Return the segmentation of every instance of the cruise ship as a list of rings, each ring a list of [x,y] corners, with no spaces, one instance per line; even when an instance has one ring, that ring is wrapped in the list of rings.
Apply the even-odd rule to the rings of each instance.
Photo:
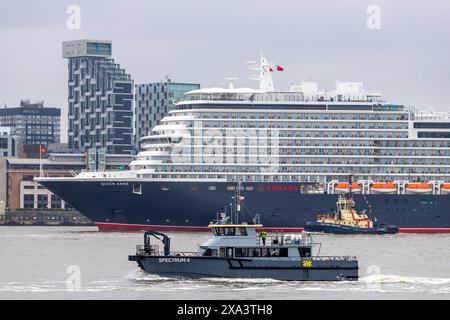
[[[258,216],[267,229],[299,231],[319,214],[334,210],[338,195],[349,190],[348,176],[353,175],[352,191],[359,210],[366,210],[368,215],[384,223],[399,226],[401,232],[450,232],[450,117],[445,114],[426,115],[411,107],[385,102],[380,92],[367,91],[361,82],[337,82],[334,90],[320,90],[316,82],[303,82],[285,91],[275,91],[272,76],[276,69],[262,56],[259,62],[251,66],[259,82],[259,89],[233,87],[232,83],[226,88],[205,88],[187,92],[182,100],[153,129],[151,134],[141,139],[142,150],[137,154],[127,170],[106,172],[82,172],[72,177],[39,177],[38,181],[97,224],[100,230],[147,230],[206,231],[212,213],[233,212],[230,200],[239,181],[244,209],[249,217]]]

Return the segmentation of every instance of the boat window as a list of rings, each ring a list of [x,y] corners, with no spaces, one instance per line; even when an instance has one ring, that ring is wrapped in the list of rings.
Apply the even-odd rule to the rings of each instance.
[[[241,227],[241,228],[238,229],[238,231],[239,235],[243,236],[247,236],[248,235],[247,232],[246,228]]]
[[[225,257],[226,252],[225,248],[219,248],[219,257]]]
[[[279,256],[282,257],[288,257],[288,248],[280,248],[280,250],[279,248],[280,252]]]
[[[249,253],[249,249],[247,248],[235,248],[235,256],[238,257],[248,257]]]
[[[206,249],[202,256],[206,256],[217,257],[218,250],[217,249],[213,249],[210,248]]]
[[[269,250],[266,248],[262,248],[264,249],[261,249],[260,257],[261,255],[261,257],[265,257],[269,256]]]
[[[214,228],[214,234],[217,236],[234,236],[235,234],[235,228],[231,227],[227,227],[223,228],[224,227],[220,228]]]
[[[311,248],[309,247],[300,247],[298,248],[300,256],[303,257],[310,257],[311,255]]]
[[[260,255],[259,252],[260,250],[257,248],[253,248],[248,251],[250,251],[249,254],[250,257],[258,257]]]
[[[231,247],[227,247],[226,249],[226,253],[227,257],[231,257],[232,259],[233,255],[233,248]]]

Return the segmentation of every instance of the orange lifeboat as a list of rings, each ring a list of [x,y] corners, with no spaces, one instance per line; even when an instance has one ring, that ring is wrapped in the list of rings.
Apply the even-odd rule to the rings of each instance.
[[[450,194],[450,183],[445,183],[441,185],[441,194]]]
[[[371,189],[371,193],[386,194],[395,194],[397,191],[397,184],[393,183],[372,183],[370,187]]]
[[[430,184],[426,183],[408,183],[406,186],[406,192],[412,194],[427,194],[431,193],[432,189],[432,187]]]
[[[349,192],[349,183],[337,183],[335,189],[336,192],[340,193],[344,193]],[[357,193],[361,192],[361,185],[355,182],[353,182],[352,185],[352,191],[353,193]]]

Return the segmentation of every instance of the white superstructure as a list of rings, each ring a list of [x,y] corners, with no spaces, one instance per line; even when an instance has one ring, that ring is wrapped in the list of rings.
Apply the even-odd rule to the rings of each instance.
[[[350,173],[359,182],[363,193],[371,193],[371,185],[377,183],[392,183],[396,187],[380,185],[374,192],[425,193],[440,193],[445,181],[450,181],[450,120],[444,116],[430,119],[416,116],[412,108],[384,102],[380,92],[367,91],[361,82],[337,82],[334,90],[320,90],[316,82],[304,82],[300,85],[292,85],[289,91],[274,91],[269,62],[263,57],[259,68],[252,68],[259,71],[260,88],[209,88],[196,90],[186,93],[184,98],[153,130],[152,134],[141,139],[143,149],[130,164],[130,170],[121,174],[142,179],[157,179],[196,180],[208,179],[232,181],[267,182],[313,182],[323,185],[321,191],[336,192],[338,181],[347,181]],[[425,181],[429,188],[419,185],[418,181]]]

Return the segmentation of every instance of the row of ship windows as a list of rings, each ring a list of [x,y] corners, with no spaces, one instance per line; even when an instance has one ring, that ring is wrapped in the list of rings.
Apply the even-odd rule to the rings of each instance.
[[[280,176],[284,174],[294,177],[298,174],[369,174],[400,174],[407,175],[430,174],[449,174],[450,168],[432,166],[426,167],[409,167],[399,166],[395,167],[387,166],[377,166],[368,168],[363,166],[352,165],[350,166],[324,166],[322,167],[318,166],[310,167],[305,166],[297,167],[289,167],[279,166],[275,172],[267,170],[264,166],[258,167],[246,167],[238,168],[234,167],[222,168],[209,168],[209,170],[199,170],[198,167],[190,168],[186,167],[182,168],[175,168],[168,166],[160,167],[156,167],[156,172],[175,173],[185,175],[193,174],[210,175],[222,174],[229,175],[237,174],[242,175],[250,174],[255,175],[268,174],[272,173]],[[143,169],[154,168],[153,166],[135,166],[134,169]]]
[[[367,156],[377,158],[390,157],[437,157],[450,156],[450,150],[429,150],[426,152],[423,150],[393,150],[353,149],[340,149],[336,148],[332,149],[322,148],[324,149],[286,148],[280,146],[278,153],[273,154],[280,157],[287,156],[293,157],[296,156],[317,156],[321,157],[334,156]],[[240,156],[250,157],[258,155],[261,155],[261,151],[257,152],[259,150],[257,146],[252,146],[252,148],[248,146],[228,147],[221,146],[219,151],[216,146],[216,148],[211,156],[215,157],[224,156],[226,157],[233,153],[237,153],[237,149],[245,148],[244,153]],[[137,160],[167,160],[177,153],[172,154],[170,148],[155,148],[151,151],[167,152],[167,155],[155,155],[149,156],[139,155],[135,156]],[[191,154],[186,154],[187,150],[183,148],[183,157],[198,156],[198,152],[195,152],[195,147],[190,150]],[[223,154],[227,150],[231,152]],[[232,151],[228,149],[232,147]],[[253,153],[249,152],[252,149]]]
[[[391,141],[387,140],[383,141],[363,140],[359,141],[355,140],[333,140],[307,139],[296,139],[292,137],[279,137],[278,139],[281,145],[282,144],[294,146],[317,147],[323,148],[330,147],[361,147],[381,149],[386,148],[414,148],[412,149],[421,148],[450,148],[450,142],[446,141],[409,140],[399,141]],[[182,138],[150,138],[146,139],[142,142],[149,145],[153,144],[170,143],[179,143]],[[192,139],[201,137],[191,136]]]
[[[404,166],[400,167],[378,166],[368,168],[364,166],[360,167],[356,165],[349,166],[333,166],[332,168],[328,166],[320,167],[319,166],[309,167],[304,166],[298,167],[285,167],[281,166],[277,167],[275,173],[278,174],[288,173],[286,174],[299,173],[305,174],[322,173],[342,173],[381,174],[424,174],[428,173],[439,174],[445,173],[446,174],[450,172],[450,168],[437,167],[421,167],[405,168]],[[206,168],[205,170],[201,170],[197,167],[191,167],[177,168],[165,166],[156,168],[158,172],[169,172],[189,174],[190,173],[200,173],[205,174],[212,173],[235,174],[235,173],[244,174],[260,174],[267,171],[264,166],[258,167],[225,167]]]
[[[380,120],[397,121],[408,120],[409,118],[407,113],[398,114],[386,113],[342,113],[324,112],[326,113],[295,113],[290,110],[289,112],[268,113],[266,112],[240,113],[236,112],[230,113],[207,113],[201,112],[197,113],[189,112],[173,112],[168,115],[171,116],[198,116],[199,118],[225,120],[232,119],[253,120],[251,119],[285,120],[351,120],[355,121],[360,120]]]
[[[364,138],[381,139],[386,138],[390,139],[397,138],[397,139],[401,138],[408,139],[408,131],[399,132],[395,132],[391,130],[387,131],[376,131],[378,132],[370,131],[369,132],[353,131],[296,131],[298,132],[286,131],[291,129],[269,127],[264,129],[275,129],[280,130],[277,137],[272,132],[272,136],[279,138],[287,137],[288,138],[311,138],[309,137],[318,138]],[[205,128],[188,128],[191,130],[201,130]],[[237,129],[253,129],[251,128],[244,128],[234,127]],[[228,137],[231,135],[223,133],[223,135]],[[251,138],[257,139],[256,136]]]
[[[347,129],[360,130],[378,130],[389,129],[408,130],[408,124],[380,123],[376,124],[368,123],[359,123],[347,124],[325,123],[307,124],[303,123],[291,124],[293,123],[285,124],[277,124],[273,122],[269,124],[261,124],[250,122],[244,123],[228,122],[202,122],[203,128],[241,128],[264,129],[270,128],[287,129],[300,129],[304,130],[309,129],[326,129],[343,130]],[[166,122],[166,125],[184,125],[190,128],[194,127],[195,122],[189,121],[177,121],[173,122]]]
[[[364,158],[341,158],[337,156],[332,158],[320,158],[316,157],[312,158],[297,158],[299,157],[288,158],[281,156],[276,157],[259,159],[255,157],[254,159],[248,158],[229,158],[220,156],[209,159],[203,159],[203,162],[195,161],[195,156],[189,159],[183,158],[183,163],[195,163],[196,166],[207,166],[213,164],[217,166],[220,165],[227,165],[231,166],[237,164],[237,165],[246,166],[257,164],[264,165],[265,162],[269,162],[273,165],[281,164],[282,165],[328,165],[332,164],[337,166],[346,165],[420,165],[450,165],[450,159],[434,158],[425,159],[420,157],[412,158],[382,158],[384,159],[370,157]],[[162,156],[153,156],[151,160],[166,160],[166,157]],[[171,160],[167,160],[165,165],[172,164]],[[288,169],[289,171],[296,170],[296,167]],[[145,159],[139,158],[137,160],[143,160]]]

